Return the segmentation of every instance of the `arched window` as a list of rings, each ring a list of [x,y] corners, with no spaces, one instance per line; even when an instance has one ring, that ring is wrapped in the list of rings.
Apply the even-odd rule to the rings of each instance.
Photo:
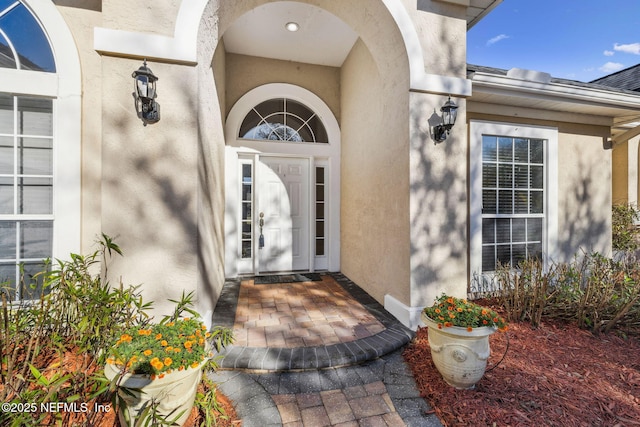
[[[22,2],[13,0],[0,0],[0,67],[5,68],[51,72],[56,71],[54,58],[50,44],[40,24],[35,18],[30,11]]]
[[[0,287],[8,292],[11,300],[35,299],[40,296],[42,289],[30,287],[30,277],[43,269],[43,259],[54,257],[54,220],[56,212],[54,197],[55,166],[54,131],[56,98],[38,92],[46,89],[50,93],[56,93],[41,84],[43,75],[51,82],[50,76],[57,71],[51,45],[40,23],[26,3],[16,0],[0,0],[0,75],[3,69],[18,70],[28,73],[33,86],[12,86],[9,78],[2,77],[4,86],[0,91]]]
[[[238,137],[242,139],[261,140],[267,140],[289,142],[328,143],[328,137],[324,125],[315,112],[299,102],[286,98],[275,98],[263,102],[254,107],[245,117],[240,128]]]

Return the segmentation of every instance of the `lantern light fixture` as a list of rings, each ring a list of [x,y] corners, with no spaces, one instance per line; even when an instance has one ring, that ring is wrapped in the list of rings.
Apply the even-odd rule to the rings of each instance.
[[[446,140],[449,135],[451,130],[455,123],[457,115],[458,106],[452,101],[450,95],[447,100],[440,110],[442,114],[441,117],[442,123],[434,127],[433,132],[433,137],[436,142],[442,142]]]
[[[160,105],[154,100],[157,96],[156,84],[158,77],[154,75],[150,68],[147,67],[147,63],[145,58],[142,66],[131,74],[134,79],[134,94],[137,113],[145,125],[155,123],[160,120]]]

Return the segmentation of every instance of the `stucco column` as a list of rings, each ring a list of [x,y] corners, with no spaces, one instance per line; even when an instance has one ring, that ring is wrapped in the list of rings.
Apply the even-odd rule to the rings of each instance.
[[[465,100],[461,99],[454,100],[459,106],[457,122],[446,141],[436,144],[431,137],[431,126],[440,123],[440,107],[448,100],[446,96],[412,92],[410,98],[410,184],[411,264],[411,307],[422,307],[430,304],[443,292],[460,297],[466,296],[467,287],[468,239],[467,164],[468,148],[466,140]]]

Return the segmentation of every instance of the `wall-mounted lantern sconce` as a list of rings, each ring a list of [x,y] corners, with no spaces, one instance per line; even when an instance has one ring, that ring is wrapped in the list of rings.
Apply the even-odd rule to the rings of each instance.
[[[434,126],[433,133],[433,137],[436,142],[442,142],[446,140],[449,134],[451,129],[455,123],[457,116],[457,112],[458,106],[453,102],[449,96],[448,100],[440,109],[442,114],[441,118],[442,120],[442,124]]]
[[[137,113],[144,123],[144,125],[156,123],[160,120],[160,109],[159,105],[155,100],[157,95],[156,88],[156,83],[158,79],[148,67],[145,58],[143,65],[131,74],[134,79],[134,93]]]

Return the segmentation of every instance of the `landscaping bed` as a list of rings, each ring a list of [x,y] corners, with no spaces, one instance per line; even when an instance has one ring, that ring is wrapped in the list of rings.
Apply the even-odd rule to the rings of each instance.
[[[510,323],[508,333],[494,333],[490,339],[492,353],[486,374],[473,390],[457,390],[445,383],[432,362],[427,337],[427,328],[420,328],[413,343],[405,350],[404,356],[412,371],[421,394],[429,403],[445,426],[594,426],[640,426],[640,335],[629,335],[626,339],[613,334],[597,335],[566,322],[543,320],[537,329],[524,322]],[[506,351],[506,357],[493,369]]]

